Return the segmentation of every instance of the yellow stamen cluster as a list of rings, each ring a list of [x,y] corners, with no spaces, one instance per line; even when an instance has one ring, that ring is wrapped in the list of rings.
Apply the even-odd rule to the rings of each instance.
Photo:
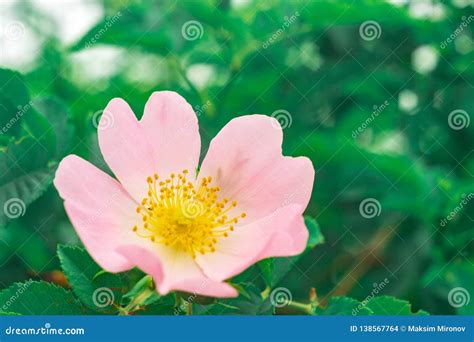
[[[218,195],[220,188],[216,186],[211,186],[212,178],[208,177],[202,179],[197,187],[185,178],[189,172],[185,170],[179,174],[172,173],[169,178],[160,182],[157,174],[147,178],[148,188],[148,196],[144,198],[136,210],[143,220],[141,227],[135,225],[132,230],[142,237],[149,239],[154,242],[184,250],[195,258],[197,253],[204,254],[214,252],[218,239],[227,237],[234,229],[234,225],[247,215],[243,213],[237,216],[228,217],[229,212],[236,207],[237,203],[226,198],[219,200]]]

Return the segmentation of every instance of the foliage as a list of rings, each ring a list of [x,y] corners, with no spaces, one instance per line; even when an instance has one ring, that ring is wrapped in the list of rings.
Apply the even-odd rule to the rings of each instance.
[[[48,15],[22,1],[16,10],[21,22],[42,39],[35,61],[28,66],[0,68],[0,210],[0,314],[287,314],[346,315],[473,314],[474,279],[473,124],[469,124],[473,106],[473,23],[457,29],[472,16],[472,6],[461,7],[447,2],[438,4],[443,15],[414,13],[413,5],[363,0],[356,5],[342,1],[278,0],[255,1],[240,7],[229,1],[97,1],[103,12],[102,18],[72,44],[66,44],[57,36],[60,31]],[[139,117],[150,92],[167,89],[179,92],[192,104],[198,115],[205,153],[210,140],[231,118],[253,112],[276,116],[284,127],[284,154],[309,156],[316,169],[315,187],[305,222],[311,234],[308,248],[300,257],[265,259],[228,282],[240,290],[239,298],[219,300],[180,293],[160,297],[154,290],[153,281],[139,270],[116,274],[104,273],[80,245],[52,183],[57,164],[66,154],[77,154],[109,172],[97,147],[97,119],[107,102],[114,97],[125,97]],[[274,290],[287,289],[293,298],[283,306],[271,299]],[[379,36],[366,38],[361,28],[369,21],[379,24]],[[417,58],[421,46],[434,51],[435,64],[426,70],[428,57]],[[462,128],[456,127],[451,114],[464,110]],[[463,289],[464,302],[453,302],[455,289]],[[186,29],[188,22],[198,23],[196,36]],[[115,57],[112,64],[104,59],[111,50]]]

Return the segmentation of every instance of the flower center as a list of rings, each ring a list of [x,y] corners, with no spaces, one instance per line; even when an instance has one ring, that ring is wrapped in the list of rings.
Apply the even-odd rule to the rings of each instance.
[[[141,237],[149,239],[153,242],[159,243],[186,251],[195,259],[197,253],[204,254],[214,252],[218,239],[227,237],[234,229],[234,225],[238,223],[239,219],[247,217],[245,213],[231,217],[226,216],[230,210],[236,207],[237,203],[226,198],[219,200],[218,195],[220,188],[216,186],[211,186],[212,178],[208,177],[202,179],[197,187],[185,178],[189,172],[185,170],[179,174],[172,173],[169,178],[158,182],[159,177],[157,174],[147,178],[148,190],[148,196],[144,198],[136,210],[141,217],[143,222],[141,226],[134,226],[133,230]]]

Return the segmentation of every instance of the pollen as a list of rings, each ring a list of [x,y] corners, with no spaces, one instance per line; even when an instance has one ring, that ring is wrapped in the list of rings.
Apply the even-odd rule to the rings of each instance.
[[[187,252],[194,258],[199,254],[212,253],[216,251],[216,246],[219,239],[227,238],[234,230],[237,223],[242,219],[246,217],[246,213],[237,211],[237,202],[227,198],[219,199],[220,188],[212,185],[212,177],[203,178],[197,183],[187,180],[188,170],[184,170],[180,174],[172,173],[169,178],[161,180],[157,174],[147,177],[146,182],[148,186],[147,195],[136,209],[136,213],[141,217],[142,224],[132,227],[132,231],[140,236],[158,244],[161,244]]]

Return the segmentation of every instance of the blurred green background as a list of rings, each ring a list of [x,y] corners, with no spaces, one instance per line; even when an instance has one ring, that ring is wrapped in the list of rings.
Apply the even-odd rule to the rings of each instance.
[[[97,147],[97,122],[107,102],[115,96],[126,99],[139,117],[150,94],[157,90],[175,90],[185,97],[198,112],[203,144],[203,157],[210,140],[232,117],[260,112],[278,118],[284,128],[284,154],[311,158],[317,171],[313,197],[306,213],[316,218],[327,241],[299,259],[281,285],[290,288],[296,300],[306,298],[310,287],[315,287],[320,299],[341,294],[364,300],[380,282],[388,283],[379,294],[397,296],[433,314],[474,314],[474,213],[474,123],[469,123],[474,110],[474,0],[430,1],[127,1],[118,0],[54,1],[0,1],[0,127],[0,206],[0,289],[30,278],[63,283],[56,254],[57,243],[80,244],[63,210],[62,202],[51,183],[58,160],[73,152],[108,171]],[[8,200],[20,197],[19,214],[5,213]],[[461,305],[453,303],[452,290],[464,288]]]

